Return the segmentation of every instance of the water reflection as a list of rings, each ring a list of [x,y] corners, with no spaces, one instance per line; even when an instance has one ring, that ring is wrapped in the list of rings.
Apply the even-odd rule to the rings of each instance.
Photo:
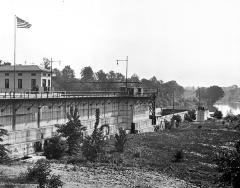
[[[232,103],[218,103],[213,106],[219,109],[218,110],[222,111],[223,115],[224,116],[225,116],[230,113],[236,115],[240,114],[240,104],[239,102],[236,102]]]

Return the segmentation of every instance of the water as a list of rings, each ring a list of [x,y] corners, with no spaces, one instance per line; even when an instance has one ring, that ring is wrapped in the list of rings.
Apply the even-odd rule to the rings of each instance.
[[[225,116],[230,113],[236,115],[240,114],[240,103],[238,102],[235,102],[231,103],[217,103],[213,106],[215,107],[223,113],[223,116]]]

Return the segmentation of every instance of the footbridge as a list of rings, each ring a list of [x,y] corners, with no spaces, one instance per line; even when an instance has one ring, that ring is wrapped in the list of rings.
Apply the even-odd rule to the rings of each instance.
[[[107,125],[104,134],[111,136],[116,133],[119,127],[121,127],[127,130],[133,130],[140,132],[146,132],[153,131],[153,127],[155,114],[155,98],[153,93],[140,93],[132,94],[124,92],[114,91],[102,91],[80,92],[74,92],[60,91],[58,92],[50,92],[40,93],[36,92],[12,93],[0,93],[0,123],[8,132],[8,136],[4,137],[4,142],[9,144],[10,155],[13,157],[22,157],[42,150],[44,142],[55,135],[56,135],[56,129],[55,125],[67,123],[67,114],[70,110],[70,108],[77,108],[79,113],[82,124],[87,127],[85,134],[91,134],[93,130],[95,121],[95,112],[97,108],[100,110],[100,125]]]

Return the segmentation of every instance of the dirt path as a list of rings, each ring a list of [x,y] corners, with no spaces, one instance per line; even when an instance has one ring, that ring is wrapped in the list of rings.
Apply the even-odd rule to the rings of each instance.
[[[167,176],[156,172],[151,171],[147,171],[142,169],[130,167],[109,167],[105,166],[93,167],[86,167],[70,165],[59,164],[51,164],[53,173],[61,176],[62,181],[65,183],[63,188],[75,188],[79,187],[88,188],[111,188],[140,187],[147,187],[156,188],[154,187],[163,188],[178,188],[195,187],[191,185],[187,185],[185,181]],[[10,165],[12,166],[0,165],[1,173],[5,175],[18,176],[22,172],[26,171],[27,167],[31,164],[23,163],[25,164]]]

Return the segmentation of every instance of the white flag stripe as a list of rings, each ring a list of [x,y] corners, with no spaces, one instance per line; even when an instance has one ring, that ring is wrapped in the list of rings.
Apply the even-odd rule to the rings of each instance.
[[[17,24],[17,26],[25,26],[30,25],[32,24],[24,23],[22,24]]]

